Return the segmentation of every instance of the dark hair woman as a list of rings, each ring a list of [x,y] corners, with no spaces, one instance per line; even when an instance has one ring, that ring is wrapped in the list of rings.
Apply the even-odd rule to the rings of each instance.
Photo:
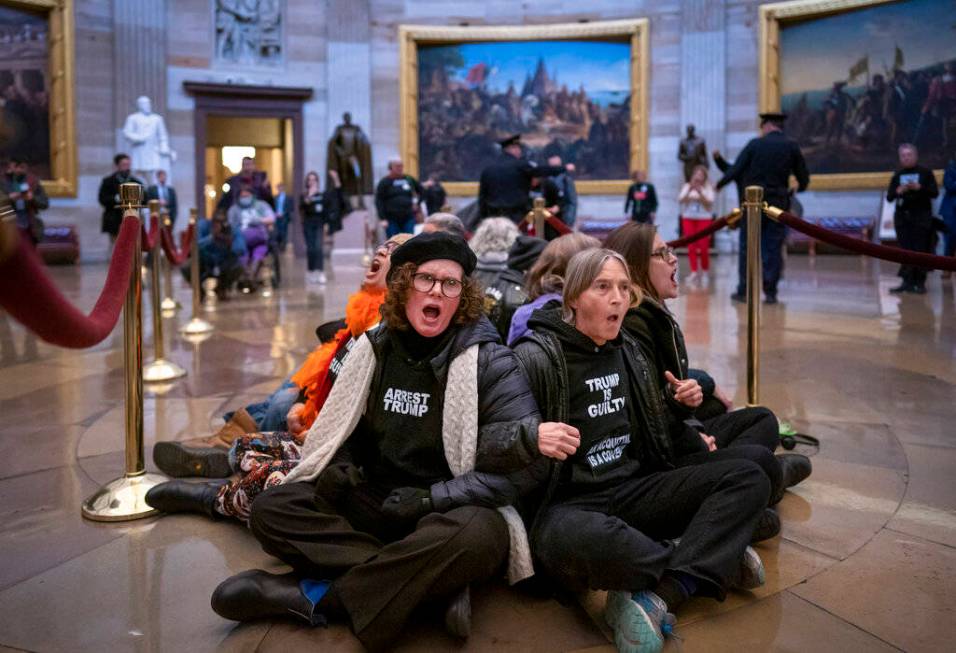
[[[709,394],[689,372],[687,351],[680,326],[667,308],[665,301],[678,297],[677,258],[661,237],[654,225],[630,223],[612,231],[605,244],[625,257],[634,282],[644,291],[645,298],[640,305],[629,310],[624,318],[624,329],[637,340],[649,361],[660,392],[668,408],[669,428],[681,464],[693,464],[726,457],[744,457],[760,464],[771,482],[771,506],[780,500],[786,488],[803,480],[811,473],[811,463],[806,456],[795,454],[772,455],[779,442],[777,419],[770,410],[762,407],[743,408],[699,420],[697,414],[706,394],[724,396],[709,377]],[[765,513],[754,536],[756,541],[777,535],[780,527],[777,515],[773,511]]]

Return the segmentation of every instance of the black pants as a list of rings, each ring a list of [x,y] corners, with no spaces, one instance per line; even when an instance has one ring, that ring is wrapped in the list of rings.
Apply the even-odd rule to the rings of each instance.
[[[689,466],[630,479],[614,487],[577,496],[561,498],[547,509],[536,524],[532,538],[532,547],[542,567],[553,577],[571,590],[596,589],[635,591],[654,588],[666,570],[681,571],[700,580],[699,593],[723,599],[727,587],[737,579],[743,554],[760,514],[766,505],[770,490],[767,478],[756,464],[745,460],[725,460],[703,465]],[[661,540],[682,537],[678,546]]]
[[[776,418],[770,410],[762,407],[751,407],[733,411],[703,421],[705,433],[714,437],[718,448],[716,452],[703,452],[680,457],[677,462],[678,466],[694,465],[724,460],[743,459],[756,463],[766,475],[771,485],[771,497],[781,497],[782,471],[774,452],[779,442],[779,426]]]
[[[307,271],[324,271],[324,255],[323,251],[324,237],[324,223],[321,219],[305,218],[302,222],[303,231],[306,248],[307,264]]]
[[[380,505],[391,489],[364,484],[351,490],[335,507],[316,493],[313,483],[293,483],[272,488],[261,494],[252,505],[249,526],[265,551],[291,565],[300,575],[314,579],[333,578],[333,589],[349,616],[354,633],[369,650],[392,645],[412,611],[424,601],[451,597],[470,583],[492,577],[501,567],[509,551],[508,528],[498,511],[472,506],[427,515],[416,524],[405,527],[393,525],[381,512]]]
[[[783,272],[783,249],[787,233],[787,226],[768,218],[764,215],[761,219],[761,241],[760,250],[762,265],[763,287],[764,293],[768,296],[776,296],[778,284]],[[738,281],[737,294],[746,295],[747,285],[747,230],[746,219],[742,219],[739,224],[738,269]]]
[[[916,216],[898,211],[894,216],[894,227],[896,232],[898,244],[901,248],[919,252],[931,253],[933,232],[929,216]],[[905,264],[900,266],[899,274],[905,284],[916,287],[924,287],[927,276],[927,269],[922,267]]]

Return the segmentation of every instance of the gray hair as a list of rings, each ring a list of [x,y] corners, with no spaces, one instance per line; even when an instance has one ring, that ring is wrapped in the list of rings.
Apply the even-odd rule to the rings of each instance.
[[[492,252],[507,252],[519,236],[519,231],[511,219],[502,217],[489,217],[482,221],[469,242],[469,245],[476,255],[480,257]]]
[[[570,304],[578,299],[593,283],[608,260],[615,260],[620,263],[627,276],[631,290],[630,297],[630,306],[634,306],[640,303],[642,299],[640,289],[631,282],[629,267],[623,255],[613,250],[593,248],[576,253],[568,262],[563,290],[562,304],[562,317],[567,323],[574,324],[574,311]]]
[[[436,229],[465,239],[465,229],[463,223],[456,215],[442,212],[437,212],[426,217],[424,223],[434,225]]]

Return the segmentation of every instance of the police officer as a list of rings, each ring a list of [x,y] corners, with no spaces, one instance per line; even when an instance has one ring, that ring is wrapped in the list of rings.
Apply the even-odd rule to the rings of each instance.
[[[388,175],[380,180],[375,190],[375,203],[379,219],[387,221],[386,236],[390,238],[399,233],[412,233],[416,220],[416,215],[424,190],[420,183],[413,177],[404,173],[403,162],[397,158],[388,161]]]
[[[783,129],[786,113],[761,113],[760,118],[761,137],[750,140],[716,186],[718,190],[735,180],[743,187],[757,185],[763,188],[765,202],[785,210],[790,208],[789,176],[794,175],[798,184],[797,192],[805,191],[809,183],[809,175],[804,158],[797,144],[784,135]],[[777,303],[777,285],[782,273],[782,250],[787,227],[763,215],[761,226],[761,251],[763,267],[763,286],[766,304]],[[736,292],[731,296],[734,301],[746,302],[746,224],[741,222],[739,239],[738,266],[739,280]]]
[[[513,135],[499,142],[502,152],[498,160],[483,170],[480,176],[479,189],[479,211],[482,218],[492,216],[508,216],[517,224],[523,219],[529,209],[529,195],[532,178],[552,176],[574,171],[574,165],[570,163],[564,166],[538,166],[524,158],[519,135]]]

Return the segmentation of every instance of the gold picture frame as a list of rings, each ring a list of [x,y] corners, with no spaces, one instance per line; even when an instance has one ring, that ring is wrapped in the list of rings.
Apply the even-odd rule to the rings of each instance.
[[[75,122],[75,65],[73,0],[0,0],[0,6],[16,9],[32,10],[46,13],[48,23],[49,109],[50,162],[51,178],[41,180],[48,195],[55,197],[75,197],[77,193],[77,152]]]
[[[781,110],[780,71],[780,28],[788,23],[796,23],[891,3],[900,0],[793,0],[759,6],[759,112],[772,112]],[[885,188],[893,171],[879,172],[812,174],[810,190],[848,190]],[[943,175],[940,169],[936,174],[940,181]]]
[[[631,110],[629,130],[630,142],[629,170],[647,169],[648,157],[649,49],[649,19],[634,19],[581,23],[526,26],[443,26],[399,25],[400,77],[400,151],[407,172],[417,177],[419,173],[418,74],[418,46],[483,41],[506,41],[627,39],[630,43],[630,74]],[[576,181],[578,194],[622,194],[626,192],[631,180],[586,180]],[[476,196],[478,189],[478,182],[443,182],[446,191],[453,196]]]

